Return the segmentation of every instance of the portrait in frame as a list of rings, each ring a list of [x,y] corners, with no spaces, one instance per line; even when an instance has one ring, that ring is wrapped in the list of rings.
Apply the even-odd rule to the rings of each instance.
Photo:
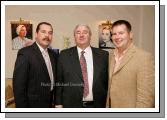
[[[30,45],[34,42],[32,39],[33,36],[32,31],[32,23],[31,25],[30,21],[25,21],[20,18],[20,20],[18,21],[13,21],[9,22],[11,23],[11,34],[12,44],[12,48],[13,50],[17,50]]]
[[[108,21],[101,23],[99,26],[99,48],[106,49],[114,49],[115,48],[113,42],[112,44],[112,40],[111,35],[112,37],[111,31],[112,23],[109,21]]]

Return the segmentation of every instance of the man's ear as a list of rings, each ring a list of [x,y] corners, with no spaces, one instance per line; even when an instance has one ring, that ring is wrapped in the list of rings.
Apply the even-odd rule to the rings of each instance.
[[[130,39],[134,38],[133,37],[133,34],[130,30]]]

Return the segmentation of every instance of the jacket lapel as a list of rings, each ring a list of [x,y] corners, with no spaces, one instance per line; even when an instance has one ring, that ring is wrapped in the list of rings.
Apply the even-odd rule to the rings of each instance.
[[[36,43],[35,43],[32,45],[34,50],[34,54],[36,54],[38,62],[40,62],[40,64],[42,67],[42,68],[47,75],[49,76],[49,75],[46,64],[45,65],[45,61],[43,57],[41,52]]]
[[[101,57],[99,53],[97,52],[95,48],[91,47],[92,51],[93,63],[93,87],[92,87],[93,89],[96,82],[97,78],[98,80],[98,75],[100,72],[99,73],[100,67],[99,69],[101,62],[100,61]]]
[[[110,52],[109,59],[109,71],[108,69],[109,73],[109,85],[110,85],[112,81],[111,82],[112,78],[112,77],[114,69],[115,62],[113,50]]]
[[[91,47],[92,51],[92,55],[93,59],[92,57],[93,61],[93,84],[92,88],[94,88],[96,77],[97,79],[97,71],[98,59],[99,59],[97,54],[99,53],[96,53],[95,49]]]
[[[135,46],[134,45],[132,46],[131,47],[127,52],[125,56],[123,58],[120,65],[116,71],[113,73],[115,74],[123,68],[133,56],[135,52]],[[113,59],[114,59],[114,58],[113,57]]]
[[[80,65],[78,53],[76,45],[75,47],[71,48],[70,55],[70,59],[68,60],[71,60],[72,68],[72,69],[74,72],[74,74],[77,74],[77,77],[78,75],[81,80],[83,79]]]
[[[52,68],[54,79],[55,79],[56,66],[55,59],[56,59],[54,55],[53,54],[50,49],[48,49],[48,53],[50,58]]]

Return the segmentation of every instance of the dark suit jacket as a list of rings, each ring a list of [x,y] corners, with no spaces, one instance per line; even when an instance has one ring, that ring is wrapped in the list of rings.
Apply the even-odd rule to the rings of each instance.
[[[23,107],[25,108],[30,107],[37,108],[41,107],[46,108],[44,107],[49,107],[50,97],[51,97],[50,88],[50,83],[51,83],[48,71],[47,72],[47,67],[45,63],[44,59],[41,52],[36,43],[34,43],[34,44],[28,47],[23,48],[18,51],[17,59],[15,65],[13,76],[13,88],[16,107]],[[54,78],[55,80],[56,64],[56,57],[54,52],[50,49],[48,49],[48,51],[50,58],[52,66]]]
[[[67,107],[71,108],[76,107],[74,108],[81,107],[82,107],[83,91],[83,81],[80,64],[78,54],[77,47],[73,47],[62,51],[60,54],[58,61],[57,79],[56,86],[56,104],[59,105],[63,105],[63,107]],[[92,48],[93,64],[94,69],[93,82],[93,95],[94,103],[95,107],[105,107],[106,101],[107,90],[108,82],[108,53],[107,51],[99,50],[101,49],[90,47]]]

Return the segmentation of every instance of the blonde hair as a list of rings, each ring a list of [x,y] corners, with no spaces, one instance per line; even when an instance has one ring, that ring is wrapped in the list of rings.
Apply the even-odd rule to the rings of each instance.
[[[23,27],[27,28],[23,25],[19,25],[16,29],[16,32],[18,36],[20,32],[22,27]]]

